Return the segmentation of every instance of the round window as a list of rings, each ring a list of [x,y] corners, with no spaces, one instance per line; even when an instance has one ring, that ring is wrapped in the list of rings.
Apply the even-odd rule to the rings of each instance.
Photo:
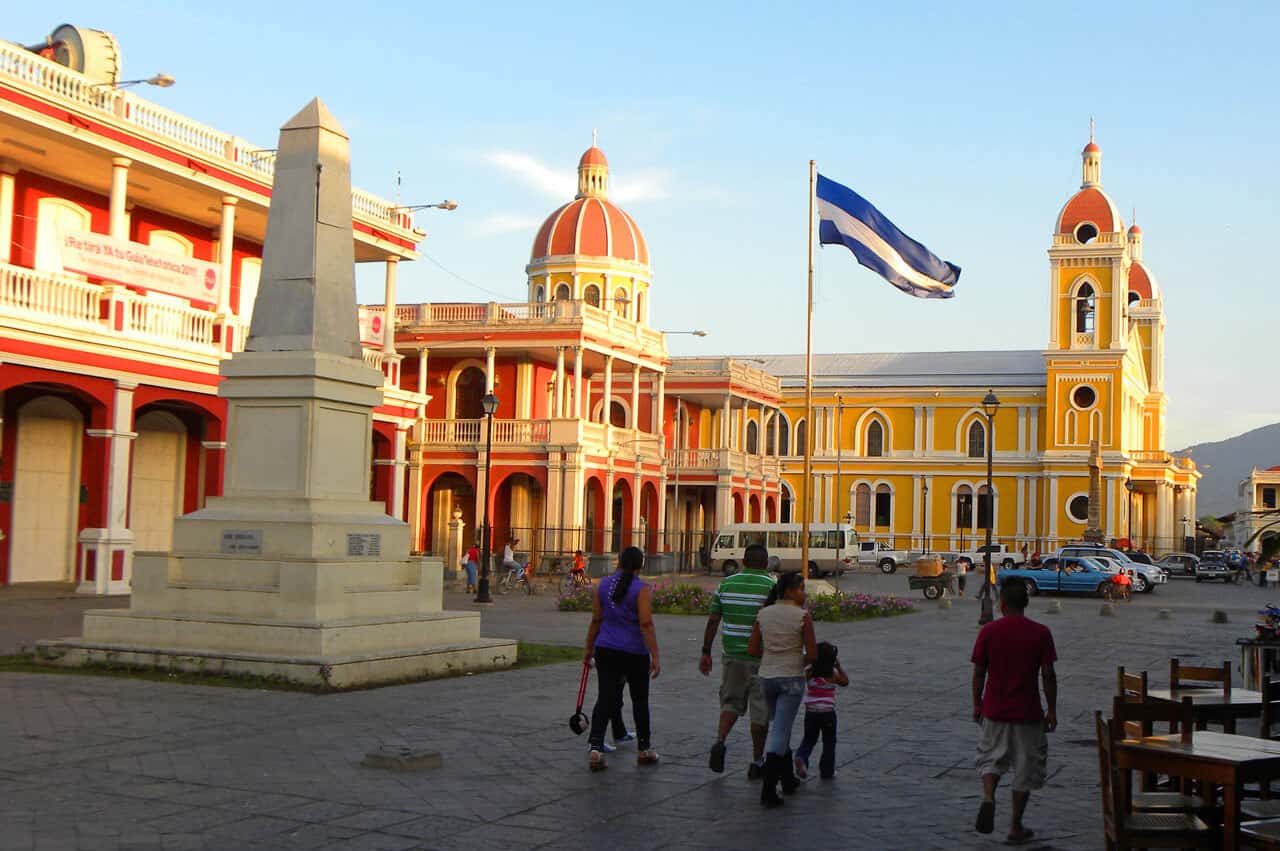
[[[1075,236],[1078,242],[1082,244],[1087,244],[1093,241],[1097,237],[1099,232],[1096,226],[1087,222],[1080,225],[1075,232]]]
[[[1068,503],[1068,513],[1073,520],[1080,523],[1084,523],[1088,522],[1089,508],[1089,499],[1087,495],[1080,494],[1071,498]]]
[[[1072,400],[1075,406],[1082,409],[1086,409],[1092,407],[1095,403],[1097,398],[1095,390],[1091,387],[1087,385],[1080,385],[1075,388],[1072,394]]]

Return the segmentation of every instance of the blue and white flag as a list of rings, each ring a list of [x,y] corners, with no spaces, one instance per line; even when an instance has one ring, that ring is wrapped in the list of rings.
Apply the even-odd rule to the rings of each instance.
[[[876,272],[900,290],[919,298],[951,298],[961,272],[960,268],[935,256],[927,248],[906,235],[868,201],[849,188],[818,175],[816,193],[820,221],[819,244],[843,244],[851,250],[860,264]]]

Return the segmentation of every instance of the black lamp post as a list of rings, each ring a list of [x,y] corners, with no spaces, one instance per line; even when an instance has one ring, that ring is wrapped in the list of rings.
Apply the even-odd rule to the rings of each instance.
[[[981,612],[978,625],[989,623],[994,619],[992,599],[991,576],[991,558],[992,528],[994,524],[994,490],[992,480],[994,432],[994,416],[998,409],[1000,403],[993,391],[989,390],[981,403],[987,418],[987,467],[988,513],[985,536],[984,569],[984,577],[981,600]]]
[[[1127,530],[1129,545],[1129,549],[1137,549],[1133,537],[1133,494],[1135,489],[1133,481],[1127,477],[1125,481],[1125,486],[1128,493],[1127,516]]]
[[[923,543],[923,549],[926,554],[929,552],[929,515],[928,498],[929,488],[926,480],[922,485],[922,521],[924,538]]]
[[[499,399],[491,392],[485,394],[481,401],[487,422],[485,465],[485,485],[481,513],[481,570],[474,603],[492,603],[490,589],[491,537],[487,514],[489,505],[493,418],[499,405]]]

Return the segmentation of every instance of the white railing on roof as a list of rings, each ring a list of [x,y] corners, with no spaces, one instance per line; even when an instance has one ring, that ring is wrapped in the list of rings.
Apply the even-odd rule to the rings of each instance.
[[[649,347],[663,347],[663,334],[615,313],[580,301],[561,300],[543,303],[533,302],[501,303],[428,303],[413,305],[398,305],[396,312],[398,323],[403,326],[427,326],[449,324],[475,324],[488,326],[537,323],[542,324],[564,323],[609,333],[613,337],[629,337]]]
[[[19,82],[47,99],[58,101],[96,112],[103,117],[134,127],[207,158],[244,169],[269,182],[274,174],[274,155],[269,151],[141,98],[131,92],[92,83],[79,73],[10,42],[0,42],[0,76]],[[393,203],[361,190],[353,189],[353,216],[409,233],[413,230],[411,216]]]
[[[101,316],[102,286],[67,276],[40,272],[22,267],[0,264],[0,312],[26,319],[54,322],[61,325],[91,329],[105,329],[105,324]]]

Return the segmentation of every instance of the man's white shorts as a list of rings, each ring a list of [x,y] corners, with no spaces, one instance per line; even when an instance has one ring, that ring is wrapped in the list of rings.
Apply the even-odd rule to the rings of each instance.
[[[1013,789],[1017,791],[1030,791],[1042,788],[1046,779],[1048,740],[1043,721],[1023,722],[1003,722],[984,718],[975,761],[979,775],[994,774],[1000,776],[1013,770]]]

